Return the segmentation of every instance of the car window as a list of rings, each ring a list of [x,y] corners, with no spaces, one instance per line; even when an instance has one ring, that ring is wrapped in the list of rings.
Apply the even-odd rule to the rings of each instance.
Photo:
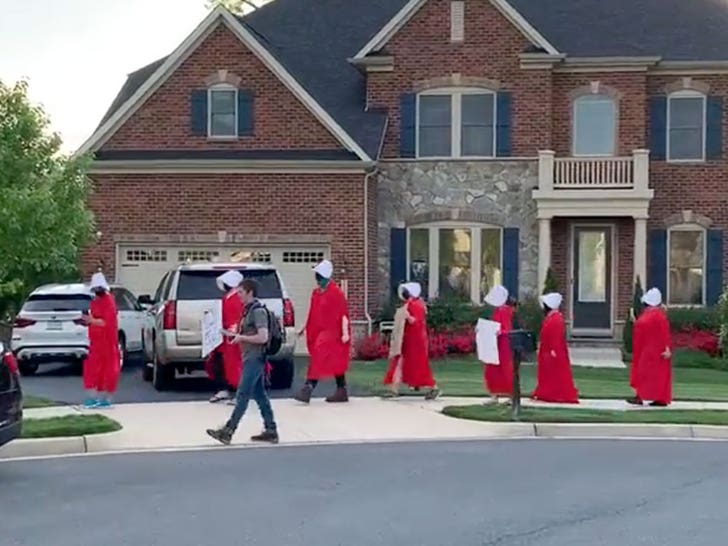
[[[180,274],[177,290],[177,300],[208,300],[221,298],[222,294],[217,285],[216,280],[223,272],[219,270],[197,271],[183,271]],[[262,299],[282,298],[282,291],[276,270],[240,270],[244,278],[257,280],[259,287],[258,297]]]
[[[88,311],[91,299],[91,295],[81,294],[70,294],[66,295],[52,294],[37,294],[29,296],[23,306],[20,312],[51,312],[74,311]]]
[[[153,299],[154,302],[160,302],[164,296],[168,282],[172,276],[171,273],[168,272],[163,278],[160,282],[156,292]]]
[[[137,309],[134,301],[125,290],[119,289],[112,289],[116,305],[118,311],[131,311]]]

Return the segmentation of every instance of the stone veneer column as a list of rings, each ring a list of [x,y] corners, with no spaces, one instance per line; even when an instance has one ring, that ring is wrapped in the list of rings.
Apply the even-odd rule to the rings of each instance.
[[[647,281],[646,277],[647,271],[647,218],[635,218],[634,235],[634,248],[633,255],[634,281],[639,276],[643,288],[647,288]]]
[[[537,293],[541,292],[543,288],[547,274],[548,269],[551,263],[551,218],[539,218],[539,235],[538,258],[538,282]]]

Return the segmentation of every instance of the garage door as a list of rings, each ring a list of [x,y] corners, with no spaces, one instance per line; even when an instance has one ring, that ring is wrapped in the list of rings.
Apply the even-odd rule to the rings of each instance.
[[[311,290],[315,287],[311,267],[329,255],[329,248],[324,246],[304,246],[248,247],[226,246],[220,247],[179,245],[175,246],[133,245],[120,245],[118,249],[118,266],[116,280],[136,294],[154,294],[160,281],[167,271],[183,263],[190,262],[211,261],[224,262],[253,261],[261,263],[271,263],[277,267],[289,296],[293,302],[296,315],[296,325],[299,329],[304,323],[308,312]],[[299,342],[296,353],[305,353],[305,344]]]

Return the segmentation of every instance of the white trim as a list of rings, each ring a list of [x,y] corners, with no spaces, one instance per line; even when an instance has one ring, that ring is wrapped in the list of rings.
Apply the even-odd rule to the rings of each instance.
[[[705,307],[707,299],[707,248],[708,230],[701,225],[688,223],[672,226],[667,229],[666,240],[666,269],[665,304],[669,307]],[[702,302],[699,304],[670,304],[670,292],[671,254],[670,245],[671,233],[676,231],[689,232],[698,232],[702,233],[703,244],[702,255]]]
[[[385,26],[381,28],[373,38],[354,56],[353,60],[359,60],[371,53],[382,49],[387,43],[415,14],[424,4],[427,0],[410,0]],[[558,50],[542,35],[509,3],[505,0],[487,0],[527,38],[535,45],[542,48],[551,55],[559,55]]]
[[[670,163],[703,163],[706,161],[707,145],[707,95],[698,91],[687,89],[689,90],[682,90],[671,93],[667,96],[666,129],[666,161]],[[701,158],[675,159],[670,159],[670,135],[671,129],[670,102],[674,99],[681,99],[683,98],[698,98],[702,99],[703,110],[702,131],[702,154]]]
[[[407,243],[406,262],[406,279],[410,282],[411,262],[411,230],[424,230],[428,232],[428,298],[433,299],[439,297],[440,266],[439,262],[440,250],[439,244],[440,240],[439,233],[441,229],[460,230],[469,230],[471,246],[470,253],[470,298],[472,303],[477,304],[482,303],[480,284],[482,273],[482,229],[498,230],[500,234],[500,246],[499,250],[501,282],[503,281],[504,265],[504,227],[491,224],[468,221],[436,221],[421,224],[411,225],[406,228]]]
[[[94,151],[104,144],[144,103],[174,72],[215,28],[219,22],[224,23],[248,48],[301,102],[330,132],[346,149],[352,151],[363,161],[372,161],[359,145],[321,106],[271,54],[255,37],[252,33],[225,8],[218,6],[212,11],[154,73],[79,149],[75,155],[82,155],[90,151]]]
[[[363,173],[375,166],[374,162],[344,161],[297,160],[216,160],[194,159],[192,160],[122,160],[94,161],[89,170],[89,174],[243,174],[247,173],[314,174],[340,174]]]
[[[495,159],[497,152],[497,93],[489,89],[476,87],[443,87],[423,91],[417,94],[416,99],[415,142],[415,158],[421,160],[448,160],[453,159],[476,160]],[[482,156],[469,156],[462,155],[462,95],[491,95],[493,100],[493,124],[492,155]],[[420,143],[420,100],[421,96],[449,96],[451,101],[451,121],[450,154],[446,156],[421,156],[419,151]]]
[[[613,98],[603,93],[598,93],[594,94],[587,94],[576,97],[572,102],[572,157],[611,157],[615,156],[617,147],[617,122],[618,112],[617,101]],[[590,102],[594,103],[599,102],[610,102],[613,108],[612,117],[612,131],[613,135],[612,142],[612,149],[611,153],[601,154],[580,154],[576,151],[578,139],[577,122],[577,106],[580,101]],[[593,116],[587,116],[588,119],[593,119]]]
[[[239,89],[227,83],[218,83],[207,88],[207,99],[208,103],[207,114],[207,134],[208,140],[237,140],[239,129],[239,113],[238,109],[239,97]],[[234,129],[233,134],[227,135],[212,135],[212,119],[213,115],[212,106],[212,95],[216,92],[229,92],[232,91],[234,95]]]
[[[461,0],[450,0],[450,39],[451,43],[462,43],[465,39],[465,3]]]
[[[594,223],[574,221],[570,221],[569,230],[568,273],[568,281],[569,313],[572,337],[613,337],[615,332],[615,311],[618,298],[618,266],[619,251],[617,247],[618,239],[617,234],[618,224],[614,222],[606,222]],[[574,304],[575,300],[574,294],[575,274],[575,238],[576,228],[610,228],[610,234],[610,277],[610,306],[609,315],[610,327],[606,329],[582,328],[575,328]]]

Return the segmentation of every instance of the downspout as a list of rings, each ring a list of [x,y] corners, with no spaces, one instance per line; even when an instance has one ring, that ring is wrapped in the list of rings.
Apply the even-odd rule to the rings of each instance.
[[[369,312],[369,251],[368,247],[369,243],[368,227],[369,229],[368,215],[369,211],[368,200],[369,196],[368,185],[371,178],[377,174],[376,166],[372,171],[366,174],[364,178],[364,217],[363,221],[364,233],[364,308],[367,325],[367,336],[372,336],[373,320]]]

